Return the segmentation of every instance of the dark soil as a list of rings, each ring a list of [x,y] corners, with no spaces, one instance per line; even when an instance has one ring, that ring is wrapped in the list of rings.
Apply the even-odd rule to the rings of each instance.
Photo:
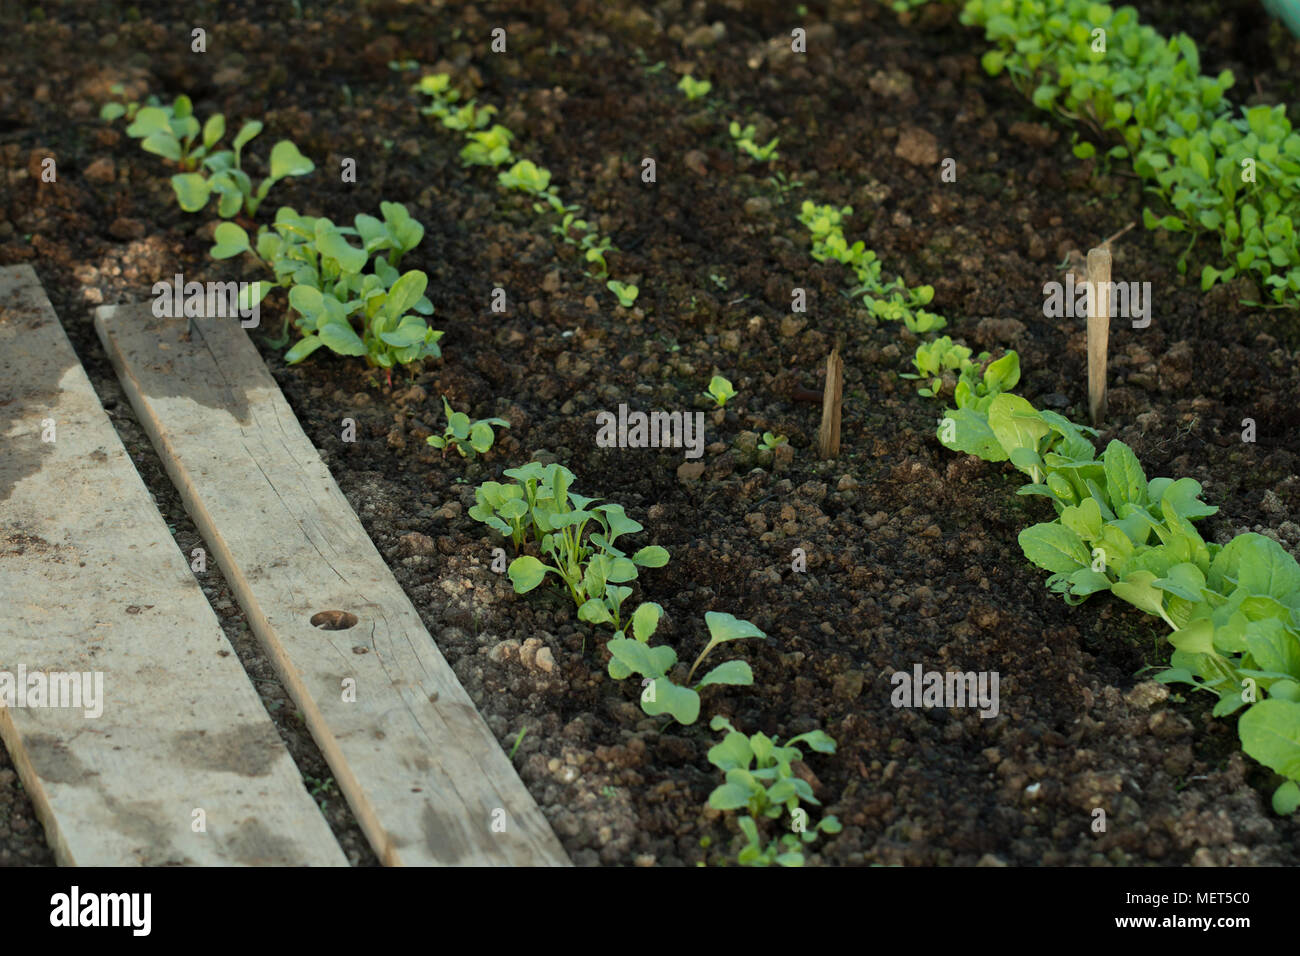
[[[816,844],[810,861],[826,864],[1297,864],[1298,826],[1271,813],[1272,775],[1239,753],[1234,722],[1144,679],[1169,653],[1153,620],[1109,596],[1073,609],[1048,592],[1015,537],[1051,511],[1021,496],[1013,470],[953,455],[932,437],[941,408],[903,379],[916,340],[841,295],[851,279],[840,265],[815,263],[796,213],[803,198],[855,207],[845,227],[913,285],[932,283],[951,334],[988,350],[1018,349],[1026,398],[1086,420],[1083,321],[1043,319],[1042,290],[1069,257],[1138,220],[1147,197],[1129,171],[1074,159],[1068,134],[979,67],[983,38],[937,7],[904,23],[873,3],[810,3],[804,18],[773,2],[371,3],[214,3],[125,5],[69,1],[22,5],[0,61],[0,264],[32,261],[125,442],[186,552],[201,544],[120,390],[90,326],[93,306],[143,298],[158,279],[256,278],[253,264],[209,260],[211,221],[175,206],[165,164],[95,116],[111,85],[194,99],[196,113],[265,120],[255,157],[286,136],[318,163],[315,175],[278,184],[267,203],[341,221],[399,200],[427,227],[424,241],[402,264],[427,271],[445,358],[393,379],[323,352],[290,369],[261,334],[253,336],[302,423],[498,739],[508,750],[525,728],[514,762],[575,863],[686,865],[722,862],[737,828],[705,802],[722,777],[708,764],[711,713],[784,739],[819,726],[839,741],[836,755],[807,758],[808,780],[845,830]],[[1201,527],[1214,540],[1257,529],[1300,551],[1300,339],[1294,314],[1240,306],[1260,293],[1245,279],[1207,294],[1175,268],[1179,237],[1138,227],[1115,243],[1115,278],[1152,282],[1156,304],[1149,329],[1112,328],[1109,438],[1130,443],[1151,475],[1194,476],[1221,511]],[[607,677],[604,632],[582,623],[559,591],[517,596],[489,567],[498,538],[466,515],[477,483],[533,458],[566,464],[582,493],[621,503],[673,557],[664,569],[642,572],[636,597],[666,608],[657,636],[690,662],[705,644],[704,612],[724,610],[764,628],[768,640],[729,646],[755,669],[754,687],[707,689],[699,724],[667,727],[641,713],[633,684]],[[524,200],[497,189],[494,171],[460,166],[460,138],[419,113],[412,77],[386,65],[407,58],[452,73],[455,84],[498,108],[519,153],[551,169],[563,197],[581,203],[617,245],[610,272],[641,287],[635,309],[622,310]],[[1252,3],[1140,2],[1144,23],[1192,31],[1208,73],[1232,67],[1243,102],[1295,102],[1299,45],[1249,19]],[[702,474],[693,478],[680,451],[597,449],[597,411],[708,408],[700,394],[714,372],[728,376],[740,393],[709,426]],[[329,775],[214,568],[204,585],[305,775]],[[922,669],[998,672],[1000,713],[892,707],[890,674]],[[488,456],[473,463],[442,457],[423,440],[442,423],[440,396],[477,418],[498,414],[512,424]],[[816,459],[819,405],[801,401],[836,345],[845,359],[844,449],[835,462]],[[0,863],[49,863],[30,809],[0,753]],[[772,169],[738,155],[724,129],[733,117],[782,142]],[[958,163],[958,183],[941,183],[933,161],[896,148],[919,128]],[[744,432],[787,434],[795,453],[755,469]],[[327,813],[355,863],[374,861],[336,793]],[[713,81],[710,97],[691,105],[674,87],[683,72]],[[274,292],[262,321],[277,332],[286,303]],[[807,27],[808,54],[790,54],[790,28]],[[57,157],[59,182],[40,184],[40,159]],[[507,29],[509,53],[487,51],[494,26]],[[191,27],[207,28],[207,54],[190,53]],[[790,314],[791,289],[807,289],[808,313]],[[358,183],[337,180],[343,158],[357,159]],[[642,158],[657,160],[657,183],[641,182]],[[491,312],[493,288],[506,289],[508,312]],[[341,441],[342,418],[357,421],[357,442]],[[1242,419],[1257,422],[1257,442],[1242,443]],[[807,552],[807,572],[791,571],[793,548]]]

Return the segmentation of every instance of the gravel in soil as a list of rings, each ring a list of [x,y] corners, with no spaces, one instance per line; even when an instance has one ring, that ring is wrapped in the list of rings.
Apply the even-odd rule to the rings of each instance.
[[[266,120],[265,143],[287,136],[318,162],[315,176],[278,183],[269,202],[341,220],[402,200],[427,231],[402,265],[427,271],[445,358],[393,380],[323,353],[294,368],[254,336],[282,390],[491,728],[514,763],[577,864],[689,865],[722,862],[736,826],[705,803],[720,777],[707,762],[709,713],[785,739],[820,726],[840,743],[835,756],[810,755],[801,771],[845,830],[814,845],[811,861],[827,864],[1296,864],[1296,824],[1269,811],[1270,774],[1238,752],[1234,722],[1210,719],[1208,705],[1143,679],[1168,653],[1151,619],[1110,598],[1069,609],[1023,559],[1015,535],[1044,514],[1005,469],[950,454],[932,438],[940,408],[900,379],[916,340],[843,297],[847,273],[813,261],[796,211],[803,198],[855,207],[845,227],[913,285],[931,283],[953,333],[982,348],[1019,350],[1026,398],[1085,419],[1083,326],[1042,319],[1042,288],[1069,258],[1141,216],[1142,184],[1122,170],[1072,158],[1068,135],[978,67],[983,41],[939,7],[905,25],[870,3],[809,4],[807,55],[790,54],[788,4],[577,2],[565,4],[305,4],[303,19],[266,19],[261,3],[204,3],[209,53],[197,67],[170,5],[138,4],[125,19],[107,4],[44,3],[44,16],[7,31],[13,52],[0,63],[0,156],[6,179],[0,215],[0,264],[31,260],[184,551],[201,545],[122,397],[89,323],[92,306],[141,298],[161,276],[219,280],[250,266],[207,259],[213,220],[177,209],[161,162],[94,116],[112,85],[194,98],[197,112]],[[1246,278],[1206,294],[1174,267],[1178,238],[1136,229],[1115,244],[1116,278],[1150,280],[1158,295],[1149,329],[1112,328],[1109,438],[1130,443],[1151,475],[1194,476],[1222,511],[1201,526],[1215,541],[1256,529],[1300,550],[1299,342],[1293,319],[1239,305],[1259,295]],[[517,596],[489,566],[500,540],[468,516],[475,485],[531,458],[566,464],[582,493],[622,503],[673,559],[640,577],[636,598],[665,606],[657,637],[690,661],[705,644],[704,611],[719,609],[756,622],[769,639],[732,647],[754,667],[753,688],[709,688],[698,725],[666,727],[641,713],[632,684],[608,679],[603,638],[556,592]],[[622,252],[610,256],[612,275],[642,288],[634,309],[620,309],[524,200],[498,191],[493,172],[460,166],[458,138],[426,118],[389,61],[412,58],[452,73],[456,84],[497,107],[521,154],[549,167],[563,196],[580,203]],[[1187,26],[1204,46],[1203,70],[1233,69],[1249,95],[1294,98],[1294,43],[1241,36],[1243,2],[1219,18],[1197,3]],[[677,451],[598,449],[595,415],[623,403],[642,409],[706,411],[708,448],[696,469]],[[914,667],[999,673],[999,713],[892,707],[890,674]],[[427,447],[445,395],[456,409],[511,421],[490,455],[468,464]],[[799,401],[836,345],[845,361],[844,453],[833,463],[815,459],[819,406]],[[327,775],[241,624],[227,629],[306,776]],[[0,858],[44,862],[24,808],[0,762]],[[759,143],[779,134],[781,184],[731,147],[728,119],[756,124]],[[726,374],[740,393],[719,416],[700,395],[712,374]],[[673,87],[684,72],[713,81],[709,100],[691,105]],[[369,856],[343,811],[332,821],[355,863]],[[790,437],[790,451],[760,459],[756,435],[769,430]],[[1144,20],[1177,22],[1184,4],[1139,3]],[[241,618],[212,570],[209,592],[225,623]],[[506,27],[511,54],[487,54],[487,31]],[[58,156],[59,183],[39,184],[40,158]],[[357,184],[334,179],[343,157],[359,159]],[[959,182],[942,183],[933,163],[956,157]],[[262,319],[277,332],[284,303],[277,293]],[[790,313],[792,289],[807,290],[808,313]],[[657,159],[657,183],[641,181],[642,158]],[[507,290],[508,312],[490,311],[495,287]],[[1241,442],[1242,419],[1257,422],[1257,442]],[[357,442],[342,441],[343,418],[355,420]]]

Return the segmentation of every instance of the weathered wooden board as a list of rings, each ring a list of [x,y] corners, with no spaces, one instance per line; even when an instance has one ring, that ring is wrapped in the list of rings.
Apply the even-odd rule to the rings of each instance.
[[[381,860],[387,864],[562,865],[569,863],[555,836],[304,433],[250,340],[234,319],[195,319],[192,337],[184,320],[154,318],[148,304],[98,308],[95,327],[143,423],[258,635],[305,718],[337,781]],[[356,617],[348,629],[328,630],[312,626],[314,615],[334,610]]]
[[[98,400],[30,265],[0,268],[0,605],[0,682],[40,672],[88,674],[94,702],[83,698],[80,707],[39,707],[15,694],[0,711],[0,732],[60,863],[81,865],[244,864],[346,865],[346,859],[310,795],[209,605]],[[200,809],[207,832],[195,832]]]

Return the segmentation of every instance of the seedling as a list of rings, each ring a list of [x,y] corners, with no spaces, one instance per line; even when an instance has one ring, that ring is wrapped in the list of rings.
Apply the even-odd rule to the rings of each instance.
[[[632,284],[626,284],[613,280],[609,280],[606,284],[608,289],[614,293],[622,307],[627,308],[631,308],[634,304],[638,296],[639,290],[637,286]]]
[[[473,421],[464,413],[453,411],[444,395],[442,399],[447,420],[447,425],[443,436],[431,435],[426,440],[428,444],[442,450],[444,457],[448,448],[454,447],[462,458],[475,458],[475,453],[484,454],[493,446],[495,437],[493,426],[509,428],[509,422],[497,417]]]
[[[788,444],[788,440],[786,436],[776,435],[769,431],[765,431],[757,446],[760,450],[767,451],[771,451],[782,445]]]
[[[766,866],[774,862],[782,866],[801,866],[803,862],[802,845],[814,842],[819,833],[837,834],[842,829],[836,817],[826,816],[810,829],[794,824],[806,820],[806,812],[799,807],[800,802],[820,806],[809,784],[793,772],[792,763],[804,757],[799,745],[804,744],[815,752],[833,754],[837,748],[834,739],[820,730],[798,735],[780,747],[777,738],[758,733],[748,737],[740,732],[723,716],[715,716],[710,723],[711,729],[728,731],[722,741],[710,749],[708,756],[710,762],[725,774],[725,783],[714,789],[709,798],[710,806],[721,811],[746,809],[749,813],[736,821],[747,841],[736,858],[739,865]],[[787,813],[794,832],[765,845],[760,837],[758,820],[782,818]]]
[[[510,162],[513,157],[509,144],[513,139],[513,134],[506,128],[498,124],[485,131],[474,131],[466,134],[470,142],[459,152],[464,165],[477,165],[498,166]]]
[[[242,210],[249,218],[254,217],[273,184],[287,177],[306,175],[314,170],[314,164],[289,140],[280,140],[271,150],[269,173],[254,191],[250,177],[241,168],[241,149],[262,131],[262,122],[252,121],[244,124],[233,141],[231,149],[212,153],[203,158],[202,165],[209,175],[197,172],[182,173],[172,177],[172,184],[179,204],[184,211],[193,213],[204,209],[213,193],[218,196],[218,214],[223,218],[231,218]],[[224,132],[224,119],[217,113],[204,127],[204,150],[213,148]],[[143,110],[137,120],[138,125],[147,111]],[[213,120],[222,120],[214,128]]]
[[[497,175],[501,185],[508,189],[523,191],[538,196],[547,196],[551,177],[550,172],[543,167],[539,167],[529,160],[519,160],[508,170]]]
[[[140,103],[133,101],[128,102],[124,100],[125,94],[125,88],[123,84],[117,83],[110,86],[110,92],[122,98],[122,102],[108,102],[102,106],[99,115],[100,119],[110,122],[124,116],[128,121],[132,121],[141,107]],[[156,95],[148,95],[143,106],[160,108],[170,115],[172,107],[163,107]]]
[[[750,686],[753,682],[752,670],[745,661],[727,661],[713,668],[694,686],[678,686],[669,675],[677,662],[676,652],[669,646],[650,647],[648,641],[658,624],[662,610],[658,604],[641,604],[633,616],[629,630],[633,636],[628,639],[621,630],[606,644],[611,656],[607,671],[612,678],[622,680],[635,674],[643,677],[642,709],[650,716],[667,714],[683,725],[693,724],[698,718],[700,706],[699,690],[710,685]],[[719,612],[709,612],[706,617],[712,638],[691,669],[685,682],[689,685],[695,669],[712,648],[725,641],[753,637],[765,638],[763,632],[750,623]]]
[[[631,589],[618,586],[636,579],[640,567],[661,567],[668,562],[668,552],[660,546],[644,546],[630,556],[614,544],[620,536],[644,530],[640,524],[627,516],[621,504],[602,504],[569,490],[575,476],[559,464],[544,465],[534,462],[504,473],[518,482],[517,492],[492,482],[483,484],[469,515],[512,537],[518,551],[531,532],[547,562],[527,553],[512,560],[507,572],[517,593],[526,593],[537,587],[551,573],[563,580],[577,607],[579,618],[590,623],[610,623],[619,628],[622,602],[631,594]]]
[[[688,100],[692,102],[705,96],[711,91],[711,83],[707,81],[694,79],[690,74],[685,74],[679,82],[677,88],[685,94]]]
[[[730,381],[720,375],[714,375],[711,380],[706,394],[713,399],[719,408],[725,407],[727,401],[737,394]]]
[[[523,726],[517,736],[509,755],[509,759],[513,760],[515,754],[518,750],[527,731],[527,727]]]
[[[763,147],[759,147],[754,141],[755,127],[752,123],[742,128],[737,121],[732,121],[729,126],[729,132],[736,146],[740,151],[761,162],[767,162],[777,157],[776,148],[779,142],[779,138],[775,138]]]

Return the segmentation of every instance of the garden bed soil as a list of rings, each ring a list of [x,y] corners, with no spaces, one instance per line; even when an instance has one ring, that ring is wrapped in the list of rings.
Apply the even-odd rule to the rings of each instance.
[[[705,803],[721,777],[707,761],[711,713],[784,739],[820,726],[839,742],[836,755],[810,755],[801,771],[845,830],[814,845],[810,861],[825,864],[1297,864],[1299,828],[1268,809],[1273,775],[1239,753],[1234,720],[1211,719],[1207,701],[1147,681],[1169,652],[1153,619],[1108,596],[1068,608],[1021,555],[1016,533],[1051,513],[1039,499],[1017,497],[1013,470],[949,452],[933,438],[941,408],[901,378],[916,340],[841,294],[852,278],[840,265],[815,263],[796,213],[803,198],[855,208],[844,226],[912,286],[930,282],[951,334],[981,348],[1020,352],[1025,398],[1085,420],[1083,321],[1044,319],[1042,283],[1061,278],[1060,263],[1140,217],[1147,195],[1128,169],[1073,158],[1069,135],[978,65],[985,43],[944,8],[925,9],[906,23],[871,2],[815,4],[798,20],[784,3],[578,2],[561,4],[301,3],[302,17],[269,18],[261,2],[196,3],[181,20],[172,5],[64,2],[5,26],[0,71],[0,264],[30,260],[184,553],[202,545],[121,392],[90,325],[94,305],[143,299],[157,280],[257,278],[252,262],[208,259],[213,219],[177,209],[164,163],[95,115],[116,81],[136,93],[191,94],[198,114],[265,120],[255,157],[286,136],[317,162],[317,173],[277,184],[268,202],[343,221],[401,200],[427,231],[402,266],[426,271],[445,357],[392,380],[323,351],[291,368],[259,332],[253,336],[296,414],[496,736],[513,761],[575,863],[691,865],[724,861],[736,824]],[[1136,228],[1115,244],[1115,278],[1152,281],[1156,303],[1149,329],[1111,328],[1110,423],[1100,438],[1129,442],[1151,475],[1193,476],[1221,511],[1200,526],[1209,540],[1257,529],[1300,551],[1300,367],[1295,315],[1238,305],[1259,294],[1245,278],[1207,293],[1175,268],[1179,238]],[[581,622],[559,590],[519,596],[489,567],[499,538],[468,516],[476,484],[531,459],[561,462],[577,475],[575,490],[622,504],[672,560],[641,575],[636,596],[666,609],[656,637],[690,661],[705,644],[704,612],[722,610],[757,623],[768,640],[728,646],[754,667],[754,687],[707,689],[699,724],[667,727],[640,712],[635,685],[606,676],[605,632]],[[522,197],[498,190],[492,170],[460,166],[458,134],[440,128],[389,62],[411,58],[448,71],[517,134],[516,152],[550,168],[563,197],[582,204],[617,247],[610,274],[642,289],[634,309],[621,309]],[[1296,103],[1297,45],[1273,30],[1258,35],[1240,3],[1140,2],[1144,23],[1192,31],[1208,74],[1230,66],[1247,101]],[[709,426],[701,469],[676,450],[596,448],[597,411],[707,409],[702,389],[721,372],[740,393]],[[316,781],[330,776],[212,565],[202,583],[302,770]],[[890,674],[914,667],[999,672],[1000,712],[894,708]],[[468,463],[427,446],[445,395],[456,409],[511,422],[487,457]],[[0,756],[0,864],[51,862],[5,757]],[[845,363],[843,451],[835,462],[816,459],[819,404],[798,401],[838,345]],[[724,130],[729,118],[758,124],[759,143],[777,135],[785,190],[733,148]],[[355,864],[374,860],[335,791],[326,812]],[[786,434],[794,453],[756,470],[743,431]],[[674,85],[685,71],[714,83],[708,99],[691,105]],[[263,310],[263,329],[278,333],[286,303],[276,292]],[[807,27],[808,54],[790,54],[790,28]],[[58,183],[40,184],[40,158],[57,157]],[[494,26],[507,29],[509,53],[486,51]],[[207,54],[190,53],[190,28],[207,28]],[[936,161],[957,158],[958,182],[941,182]],[[807,289],[808,313],[790,314],[793,288]],[[357,183],[340,182],[342,159],[357,159]],[[641,182],[642,158],[657,159],[657,183]],[[493,288],[506,289],[508,312],[491,312]],[[1257,442],[1241,442],[1244,418],[1257,422]],[[356,420],[356,443],[342,441],[343,418]],[[793,548],[807,553],[807,572],[791,570]]]

